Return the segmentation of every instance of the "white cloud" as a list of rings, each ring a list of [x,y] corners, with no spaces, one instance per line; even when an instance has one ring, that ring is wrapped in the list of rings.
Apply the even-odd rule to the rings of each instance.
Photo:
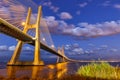
[[[51,6],[52,4],[52,2],[48,1],[49,2],[45,2],[41,5],[46,6]]]
[[[87,54],[94,53],[94,51],[92,50],[85,50],[84,53]]]
[[[8,50],[8,47],[5,45],[1,45],[0,48],[0,50]]]
[[[94,53],[94,51],[92,50],[90,50],[89,53]]]
[[[8,49],[10,51],[14,51],[16,47],[17,46],[11,45],[13,46],[9,46]],[[23,50],[33,50],[28,46],[24,47],[23,46]]]
[[[83,51],[87,54],[91,53],[87,50]]]
[[[54,11],[52,12],[58,12],[59,8],[60,7],[50,6],[50,9]]]
[[[84,7],[88,5],[88,3],[86,2],[82,3],[79,4],[80,7]]]
[[[79,48],[79,44],[77,43],[75,43],[71,46],[74,48]]]
[[[110,49],[110,51],[115,52],[119,51],[117,50],[119,49]]]
[[[81,48],[76,48],[72,50],[74,52],[80,54],[84,54],[84,50]]]
[[[70,50],[71,49],[71,45],[67,44],[66,46],[65,44],[65,50]]]
[[[110,35],[118,33],[120,33],[120,21],[119,20],[117,21],[111,21],[109,22],[107,21],[103,23],[90,24],[86,23],[80,23],[78,27],[71,28],[72,32],[71,30],[71,35],[76,36],[91,37],[96,37],[101,36]]]
[[[114,8],[120,9],[120,4],[116,4],[115,3]]]
[[[46,21],[48,26],[52,28],[55,27],[59,26],[58,25],[58,21],[56,21],[54,16],[48,16],[43,19]],[[45,25],[44,23],[43,25]]]
[[[107,48],[109,46],[107,45],[101,45],[101,48]]]
[[[94,50],[99,50],[97,51],[101,50],[101,48],[97,48]]]
[[[16,46],[12,45],[14,46],[10,46],[8,49],[8,50],[13,51],[15,50]]]
[[[65,49],[66,53],[70,54],[70,55],[83,54],[85,53],[83,48],[80,47],[78,43],[73,43],[75,44],[69,44],[65,45]]]
[[[51,1],[47,1],[49,2],[45,2],[41,5],[49,7],[49,9],[50,9],[54,12],[58,12],[59,8],[60,7],[54,6],[53,5]]]
[[[72,19],[72,15],[70,13],[66,12],[62,12],[60,15],[60,18],[63,19]]]
[[[81,37],[79,36],[88,37],[94,37],[103,36],[107,35],[116,34],[120,32],[120,26],[119,28],[120,24],[120,20],[116,21],[107,21],[102,23],[90,24],[86,22],[84,22],[80,23],[76,26],[72,24],[72,26],[70,23],[70,25],[65,22],[66,21],[60,20],[55,20],[57,19],[53,16],[48,16],[44,18],[46,21],[49,27],[50,31],[54,33],[54,32],[57,33],[66,34],[74,36],[76,36]]]
[[[46,27],[47,25],[49,28],[50,32],[55,33],[68,34],[70,33],[71,35],[71,28],[72,28],[76,27],[72,24],[70,24],[68,25],[65,21],[61,20],[55,20],[57,19],[53,16],[48,16],[42,19],[41,20],[41,26]],[[41,27],[41,28],[42,28],[43,27]]]
[[[31,47],[27,46],[22,49],[28,51],[32,50]]]
[[[52,16],[46,16],[45,18],[41,19],[41,31],[44,32],[46,32],[44,30],[46,29],[44,27],[48,26],[49,27],[49,31],[53,33],[60,33],[57,31],[59,27],[59,21],[54,18],[56,17]]]
[[[43,19],[46,21],[50,31],[56,34],[57,33],[65,35],[69,35],[79,37],[88,37],[86,38],[91,37],[96,37],[110,35],[120,33],[120,20],[116,21],[107,21],[102,23],[90,24],[86,22],[82,22],[77,25],[77,26],[73,24],[67,24],[65,21],[61,20],[55,20],[57,19],[53,16],[48,16]],[[41,26],[42,25],[46,25],[42,23],[44,22],[42,22]]]

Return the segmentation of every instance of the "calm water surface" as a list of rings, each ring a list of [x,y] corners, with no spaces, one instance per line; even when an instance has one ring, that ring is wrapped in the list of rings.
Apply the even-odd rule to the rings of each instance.
[[[6,65],[10,58],[12,54],[12,52],[8,54],[5,53],[7,52],[2,52],[0,56],[0,79],[9,79],[11,80],[18,79],[22,80],[20,79],[26,78],[26,80],[28,79],[32,79],[37,80],[35,79],[45,80],[43,79],[48,80],[54,80],[66,75],[76,74],[79,67],[82,66],[89,64],[90,63],[85,62],[87,63],[83,62],[72,62],[56,63],[56,61],[57,57],[52,55],[53,56],[47,55],[42,55],[42,59],[45,63],[45,65],[43,66],[6,66]],[[27,54],[21,56],[20,60],[24,60],[23,61],[27,59],[27,60],[31,60],[33,59],[32,56],[31,57],[29,53],[25,53]],[[109,63],[113,66],[120,66],[120,63],[119,62],[115,62],[113,63]],[[29,59],[28,57],[29,55]]]
[[[0,69],[0,79],[12,79],[10,80],[14,79],[12,80],[17,79],[29,79],[38,80],[36,79],[45,80],[43,79],[48,80],[53,80],[61,78],[61,77],[66,75],[77,74],[77,71],[79,67],[85,65],[89,63],[71,63],[65,62],[63,63],[59,63],[50,65],[40,66],[6,66],[6,68],[2,69]],[[110,63],[110,64],[115,66],[119,64],[120,64],[120,63]]]

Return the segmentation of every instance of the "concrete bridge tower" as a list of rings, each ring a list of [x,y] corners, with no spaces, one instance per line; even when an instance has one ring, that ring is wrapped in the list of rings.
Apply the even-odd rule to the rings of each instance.
[[[40,23],[42,7],[40,6],[38,9],[38,13],[36,23],[34,24],[30,24],[30,19],[32,10],[31,9],[31,8],[28,9],[28,13],[24,27],[23,32],[23,33],[27,34],[27,32],[29,29],[33,29],[34,27],[35,31],[34,44],[35,44],[34,55],[34,61],[30,62],[26,61],[27,62],[22,62],[18,60],[20,55],[20,54],[23,44],[28,43],[32,43],[30,42],[24,42],[20,40],[19,39],[15,50],[14,49],[13,57],[12,55],[10,62],[9,60],[8,65],[44,65],[43,61],[40,59]]]

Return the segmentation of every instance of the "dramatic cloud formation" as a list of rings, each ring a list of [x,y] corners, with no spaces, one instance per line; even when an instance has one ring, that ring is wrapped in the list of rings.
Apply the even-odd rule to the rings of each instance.
[[[64,21],[65,20],[68,19],[72,19],[72,15],[70,13],[66,12],[61,12],[59,16],[59,17],[64,20],[57,20],[56,19],[54,16],[47,16],[43,18],[46,21],[49,28],[51,32],[56,34],[57,33],[65,35],[69,35],[77,37],[94,37],[103,36],[115,34],[120,33],[120,20],[116,21],[107,21],[102,23],[90,24],[86,22],[81,22],[77,25],[73,24],[69,24]],[[19,4],[15,5],[16,4],[12,5],[6,4],[6,2],[2,2],[0,6],[0,17],[3,18],[7,19],[14,18],[16,18],[12,20],[13,23],[16,19],[17,16],[17,23],[20,23],[25,17],[24,13],[27,11],[25,7],[23,5]],[[43,5],[46,6],[50,7],[51,9],[55,9],[55,8],[50,1],[48,2],[44,2]],[[89,3],[85,2],[79,5],[82,7],[84,7]],[[119,4],[115,4],[114,7],[119,8],[120,6]],[[19,14],[13,15],[16,10]],[[104,2],[107,4],[111,2],[109,1]],[[79,10],[77,14],[80,14]],[[41,25],[44,25],[42,22]],[[56,12],[58,9],[57,7]],[[20,10],[17,9],[19,8]]]
[[[53,27],[57,27],[59,25],[57,20],[56,20],[54,16],[47,16],[49,17],[45,17],[45,19],[46,21],[50,28],[51,27],[52,28]]]
[[[120,21],[111,21],[109,22],[107,21],[103,23],[90,24],[86,23],[79,23],[79,27],[75,27],[73,30],[72,34],[76,36],[80,36],[91,37],[103,36],[108,35],[115,34],[120,32]]]
[[[116,21],[107,21],[102,23],[90,24],[86,22],[82,22],[77,25],[77,26],[73,24],[67,24],[65,21],[61,20],[55,20],[57,19],[53,16],[48,16],[43,19],[46,21],[49,28],[51,32],[56,34],[56,33],[68,35],[79,37],[88,37],[86,38],[91,37],[105,36],[110,35],[120,33],[120,20]]]
[[[62,12],[60,15],[60,18],[63,19],[72,19],[72,15],[70,13],[66,12]]]
[[[41,20],[41,26],[46,26],[44,25],[48,26],[51,33],[60,34],[65,34],[68,33],[66,34],[72,33],[70,31],[72,27],[73,29],[74,25],[70,24],[69,26],[65,21],[61,20],[55,20],[57,19],[53,16],[48,16],[44,18]],[[64,31],[65,29],[65,33]]]

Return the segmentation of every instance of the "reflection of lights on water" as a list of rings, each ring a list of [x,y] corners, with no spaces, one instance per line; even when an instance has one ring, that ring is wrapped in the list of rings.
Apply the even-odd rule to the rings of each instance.
[[[21,75],[21,79],[19,80],[23,80],[24,79],[24,75],[28,76],[28,78],[31,78],[35,80],[41,79],[39,80],[54,80],[56,78],[61,78],[66,74],[68,70],[67,65],[69,63],[66,62],[64,63],[59,63],[55,65],[49,65],[45,68],[42,66],[33,66],[30,68],[27,67],[29,66],[23,67],[25,68],[18,66],[13,66],[15,67],[11,66],[7,66],[7,70],[8,76],[3,78],[6,80],[7,80],[7,77],[11,77],[10,78],[14,77],[15,79],[15,80],[19,79],[19,77],[15,77],[19,75],[19,73],[19,72],[23,72],[23,74],[21,74],[20,77]],[[43,74],[42,77],[37,77],[40,76],[42,76],[38,73],[44,74],[46,71],[46,69],[49,69],[51,71],[47,71],[46,75],[48,76],[46,77],[45,78]],[[53,72],[57,71],[57,72],[56,76],[55,73]],[[31,72],[30,74],[24,74],[25,73],[28,73]],[[3,76],[1,73],[0,76]],[[37,74],[38,76],[36,76]],[[30,75],[32,76],[29,76]]]
[[[22,22],[21,25],[24,26],[25,24],[25,22]]]

